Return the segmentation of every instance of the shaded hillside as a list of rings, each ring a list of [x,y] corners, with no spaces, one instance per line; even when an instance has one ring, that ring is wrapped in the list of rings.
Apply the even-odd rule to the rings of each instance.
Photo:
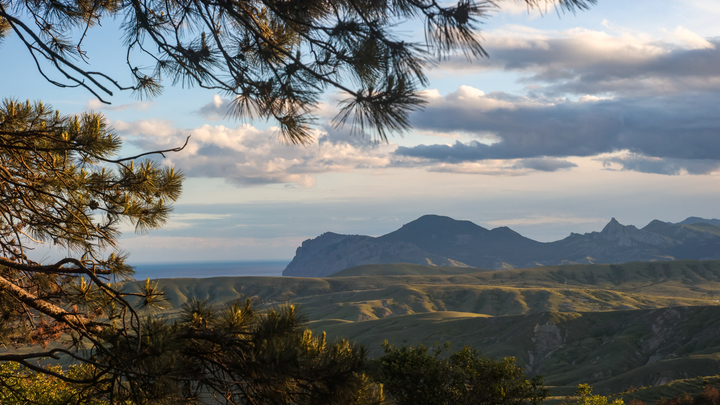
[[[282,275],[288,276],[323,277],[357,265],[404,263],[458,267],[474,267],[490,269],[503,269],[579,263],[621,263],[635,261],[660,261],[684,259],[703,260],[720,260],[720,225],[688,219],[692,224],[676,224],[654,221],[642,229],[622,225],[613,218],[602,231],[583,234],[572,234],[563,240],[547,243],[536,242],[504,227],[489,230],[467,221],[458,221],[448,217],[426,215],[387,235],[376,237],[328,233],[304,242]]]
[[[720,387],[720,376],[714,374],[713,376],[697,377],[686,379],[675,380],[667,384],[656,386],[650,386],[642,388],[634,387],[628,391],[616,394],[614,397],[622,398],[627,405],[635,399],[643,402],[648,405],[656,404],[660,399],[668,399],[676,396],[679,397],[685,393],[696,394],[702,392],[706,386],[715,387]]]
[[[683,378],[716,374],[720,363],[720,261],[671,261],[665,262],[555,266],[497,271],[468,268],[397,264],[367,265],[351,268],[327,278],[247,277],[204,279],[160,279],[171,307],[165,313],[171,317],[190,299],[203,299],[219,305],[237,299],[252,298],[262,309],[293,302],[307,318],[309,328],[317,332],[327,331],[329,338],[347,338],[365,345],[372,357],[380,354],[383,340],[399,345],[450,341],[455,349],[470,344],[490,357],[514,356],[531,373],[543,374],[555,395],[571,394],[578,383],[592,383],[600,393],[618,392],[631,387],[652,386]]]
[[[493,270],[486,270],[470,267],[429,266],[406,263],[399,263],[395,264],[376,264],[355,266],[338,272],[328,276],[334,278],[340,277],[369,276],[375,275],[382,276],[395,275],[393,276],[406,275],[426,276],[433,275],[452,275],[469,274]]]
[[[283,272],[283,275],[290,276],[306,275],[316,277],[320,277],[335,273],[340,270],[362,264],[399,263],[412,263],[442,265],[463,265],[454,262],[445,257],[424,251],[411,242],[401,241],[389,241],[382,243],[377,243],[376,239],[368,236],[350,235],[341,235],[327,232],[314,239],[304,241],[296,251],[296,255]],[[307,274],[307,269],[312,269],[311,274]]]
[[[498,271],[403,264],[395,265],[369,265],[350,269],[327,278],[253,277],[238,277],[195,279],[159,279],[171,307],[178,308],[192,298],[220,303],[246,297],[256,299],[264,305],[276,305],[291,301],[300,304],[313,320],[337,318],[354,321],[380,318],[391,315],[443,311],[456,311],[492,315],[522,314],[549,311],[599,311],[653,308],[682,305],[714,305],[720,296],[720,261],[675,261],[677,262],[632,263],[617,265],[572,265]]]
[[[400,264],[396,265],[369,265],[349,269],[328,278],[248,277],[193,279],[160,279],[160,283],[172,308],[178,308],[192,298],[219,304],[241,298],[253,298],[265,306],[278,305],[288,302],[299,304],[311,320],[338,319],[349,321],[370,320],[399,315],[445,311],[463,312],[495,316],[528,314],[550,311],[565,312],[606,311],[655,308],[683,305],[717,305],[720,297],[720,261],[675,261],[677,262],[631,263],[616,265],[573,265],[499,271]]]
[[[618,392],[628,388],[664,384],[674,380],[706,375],[715,375],[720,367],[720,307],[676,307],[653,310],[578,313],[574,312],[560,313],[555,312],[515,316],[488,317],[459,313],[442,313],[420,314],[353,323],[339,322],[319,322],[312,327],[327,332],[330,337],[342,336],[363,344],[369,348],[371,356],[382,354],[380,344],[385,340],[398,345],[449,341],[455,349],[468,344],[482,351],[484,355],[495,358],[514,356],[530,373],[544,375],[546,384],[556,387],[552,395],[570,394],[578,383],[591,383],[599,393]]]

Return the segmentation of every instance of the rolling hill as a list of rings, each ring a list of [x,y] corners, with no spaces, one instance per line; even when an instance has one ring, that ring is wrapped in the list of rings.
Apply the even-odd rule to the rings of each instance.
[[[292,261],[283,272],[285,276],[308,277],[324,277],[345,269],[366,264],[383,264],[406,263],[452,267],[473,267],[493,270],[567,264],[620,263],[635,261],[661,261],[687,259],[698,260],[720,260],[720,226],[712,220],[691,217],[682,223],[674,224],[655,220],[642,229],[621,224],[613,218],[600,232],[573,234],[559,241],[543,243],[527,238],[506,227],[489,230],[468,221],[460,221],[438,215],[426,215],[403,226],[394,232],[378,237],[327,233],[303,242]]]
[[[219,305],[236,299],[252,298],[262,309],[292,302],[306,318],[307,325],[317,332],[326,331],[330,339],[347,338],[365,345],[372,357],[380,354],[383,340],[398,345],[450,341],[454,348],[471,345],[491,357],[514,356],[530,374],[543,374],[554,395],[569,395],[578,383],[591,383],[599,393],[605,394],[635,388],[655,386],[682,379],[716,375],[720,367],[720,261],[669,261],[665,262],[553,266],[497,271],[459,267],[426,266],[411,264],[365,265],[348,269],[325,278],[247,277],[204,279],[160,279],[171,308],[165,313],[170,317],[189,299],[203,299]]]

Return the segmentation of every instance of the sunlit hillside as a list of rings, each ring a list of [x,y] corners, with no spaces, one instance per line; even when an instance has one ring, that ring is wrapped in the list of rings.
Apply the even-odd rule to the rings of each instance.
[[[544,374],[547,384],[554,386],[553,395],[568,395],[578,383],[591,383],[601,392],[619,392],[627,389],[661,385],[676,380],[716,374],[720,362],[720,261],[677,261],[612,265],[579,265],[496,271],[468,268],[409,265],[369,265],[348,269],[327,278],[249,277],[199,279],[164,279],[159,281],[166,293],[170,316],[190,299],[208,300],[219,305],[233,300],[251,298],[264,308],[292,303],[306,316],[310,329],[327,332],[330,338],[348,338],[365,345],[371,356],[379,355],[384,339],[395,345],[426,344],[449,341],[456,348],[471,344],[490,357],[514,356],[531,374]]]

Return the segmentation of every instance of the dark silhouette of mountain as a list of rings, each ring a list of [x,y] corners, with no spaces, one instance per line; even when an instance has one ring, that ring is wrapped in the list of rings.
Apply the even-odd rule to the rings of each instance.
[[[720,226],[720,219],[706,219],[698,217],[688,217],[688,218],[681,222],[677,223],[677,225],[691,225],[701,223],[707,223],[713,225]]]
[[[580,234],[574,233],[562,240],[546,243],[538,242],[523,236],[507,227],[501,227],[489,230],[468,221],[462,221],[443,216],[425,215],[393,232],[379,237],[356,235],[342,235],[328,232],[316,238],[304,241],[292,261],[282,273],[287,276],[323,277],[354,266],[369,264],[407,263],[444,266],[473,267],[488,269],[505,269],[567,264],[608,263],[688,259],[701,260],[720,259],[720,227],[707,220],[696,221],[692,217],[685,220],[692,222],[676,224],[655,220],[640,230],[632,225],[624,226],[614,218],[599,232]]]

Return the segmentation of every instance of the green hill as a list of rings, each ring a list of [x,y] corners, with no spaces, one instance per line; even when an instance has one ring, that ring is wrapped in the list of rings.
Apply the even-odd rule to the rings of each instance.
[[[242,297],[253,297],[265,304],[302,301],[310,305],[317,299],[319,307],[334,304],[348,305],[392,298],[395,302],[416,308],[419,302],[429,312],[439,310],[455,310],[500,315],[550,311],[595,311],[640,308],[652,308],[681,305],[713,305],[720,296],[720,261],[675,261],[645,263],[639,262],[616,265],[572,265],[496,271],[468,268],[448,268],[407,264],[359,266],[327,278],[307,278],[237,277],[194,279],[162,279],[158,281],[165,290],[167,298],[173,307],[179,307],[190,298],[207,299],[214,303],[221,303]],[[495,300],[505,303],[490,313],[483,303]],[[527,309],[513,309],[514,303]]]
[[[311,322],[311,328],[325,330],[329,337],[347,337],[368,347],[372,356],[381,354],[380,343],[385,340],[400,345],[449,341],[457,348],[467,345],[480,349],[485,355],[495,358],[514,355],[529,372],[543,374],[547,384],[556,387],[552,394],[559,395],[571,394],[578,383],[591,383],[599,393],[619,392],[630,387],[652,386],[699,375],[715,375],[720,365],[720,307],[677,307],[664,309],[585,313],[560,313],[554,312],[515,316],[491,317],[465,313],[449,312],[400,316],[353,323]]]
[[[491,357],[514,356],[531,374],[540,373],[553,388],[553,395],[570,395],[577,383],[590,383],[601,393],[619,392],[627,389],[654,386],[676,380],[717,374],[720,362],[720,261],[674,261],[670,262],[638,262],[615,265],[571,265],[497,271],[470,268],[426,266],[407,264],[358,266],[326,278],[298,278],[240,277],[201,279],[163,279],[158,281],[166,292],[171,314],[190,299],[197,298],[220,304],[237,299],[250,298],[265,308],[293,302],[307,318],[309,327],[317,332],[326,331],[331,338],[349,338],[365,345],[373,356],[381,353],[380,344],[385,340],[397,345],[451,341],[455,348],[471,345]],[[136,288],[137,283],[129,283],[126,288]]]
[[[342,277],[367,276],[376,276],[380,275],[384,276],[395,275],[416,275],[420,276],[433,275],[450,275],[467,274],[481,272],[489,272],[493,270],[486,270],[470,267],[463,267],[431,266],[403,263],[395,264],[383,264],[361,265],[346,269],[328,276],[333,278]]]

